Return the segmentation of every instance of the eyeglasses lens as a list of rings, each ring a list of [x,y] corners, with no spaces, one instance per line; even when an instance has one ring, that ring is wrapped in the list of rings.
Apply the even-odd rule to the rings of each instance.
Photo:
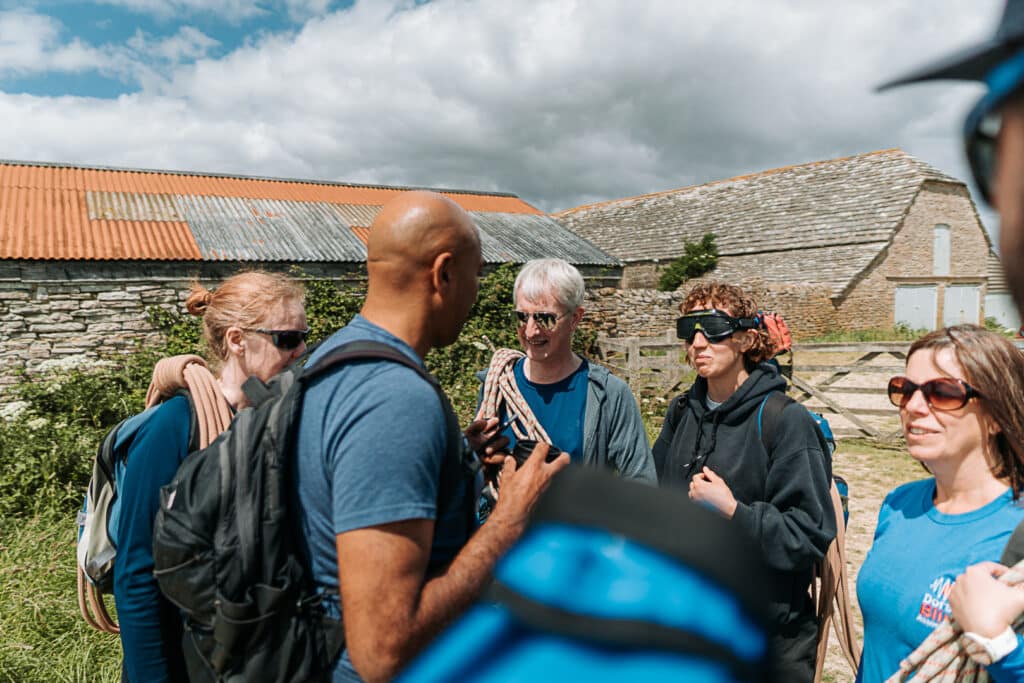
[[[915,392],[920,389],[926,401],[931,407],[941,410],[955,410],[964,406],[969,398],[966,386],[956,380],[948,378],[937,378],[919,385],[904,377],[895,377],[890,380],[888,387],[888,396],[892,404],[902,408],[907,404]]]
[[[727,319],[712,315],[702,314],[700,315],[689,315],[683,316],[677,320],[677,337],[692,345],[696,335],[699,330],[710,343],[719,343],[729,338],[735,330],[734,325]]]
[[[981,117],[977,125],[967,140],[967,154],[971,170],[976,184],[985,199],[991,202],[991,193],[994,180],[996,160],[996,142],[1001,126],[1001,116],[997,111]]]
[[[279,349],[288,351],[296,349],[299,345],[305,341],[308,335],[308,331],[298,330],[287,330],[272,333],[271,338],[274,345]]]
[[[548,312],[540,312],[528,313],[523,311],[515,310],[513,313],[516,324],[520,327],[525,327],[531,316],[538,328],[548,331],[552,330],[557,323],[558,318],[557,314]]]

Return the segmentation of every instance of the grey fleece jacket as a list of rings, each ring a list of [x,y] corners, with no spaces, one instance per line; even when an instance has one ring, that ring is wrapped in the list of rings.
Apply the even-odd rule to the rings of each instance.
[[[604,367],[588,361],[588,384],[584,420],[583,453],[583,464],[591,466],[603,466],[618,471],[624,478],[643,481],[656,486],[657,477],[652,454],[638,405],[628,385],[621,379],[613,375]],[[482,390],[487,374],[486,370],[477,373],[481,388],[478,404],[482,398]]]

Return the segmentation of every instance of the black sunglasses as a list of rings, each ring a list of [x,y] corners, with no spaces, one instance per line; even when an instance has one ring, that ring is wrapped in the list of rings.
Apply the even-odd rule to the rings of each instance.
[[[280,350],[290,351],[295,349],[307,339],[310,332],[309,328],[301,330],[271,330],[259,328],[245,330],[248,331],[268,335],[271,339],[273,345]]]
[[[904,408],[916,391],[920,390],[929,406],[942,411],[952,411],[963,407],[972,397],[983,397],[978,391],[962,380],[953,378],[943,377],[930,380],[920,384],[915,383],[904,376],[890,378],[887,390],[888,396],[893,405]]]
[[[692,344],[699,330],[710,343],[720,343],[728,339],[737,331],[748,329],[755,329],[759,326],[757,318],[735,318],[715,309],[709,309],[700,311],[693,311],[677,319],[676,324],[676,330],[678,338]]]
[[[561,315],[550,312],[540,312],[528,313],[523,311],[513,310],[513,321],[520,327],[525,327],[529,319],[532,317],[537,327],[543,330],[548,331],[552,330],[560,319],[566,317],[568,313]]]

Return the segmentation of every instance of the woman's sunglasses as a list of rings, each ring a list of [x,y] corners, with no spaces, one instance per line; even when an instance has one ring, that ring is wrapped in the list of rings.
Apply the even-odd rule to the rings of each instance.
[[[700,311],[693,311],[677,319],[677,337],[692,345],[698,330],[711,343],[721,343],[728,339],[737,331],[748,329],[755,329],[758,325],[757,318],[735,318],[715,309],[708,309]]]
[[[525,327],[529,319],[532,317],[537,327],[546,331],[550,331],[554,329],[560,319],[569,314],[560,315],[550,312],[540,312],[528,313],[523,311],[513,310],[513,322],[519,327]]]
[[[246,330],[248,331],[268,335],[271,339],[273,345],[280,350],[290,351],[295,349],[307,339],[310,332],[309,328],[301,330],[271,330],[260,328]]]
[[[914,393],[920,390],[929,406],[942,411],[952,411],[963,407],[971,398],[982,396],[977,390],[962,380],[953,378],[936,378],[920,384],[915,383],[904,376],[890,378],[887,390],[888,396],[893,405],[902,408],[908,403]]]

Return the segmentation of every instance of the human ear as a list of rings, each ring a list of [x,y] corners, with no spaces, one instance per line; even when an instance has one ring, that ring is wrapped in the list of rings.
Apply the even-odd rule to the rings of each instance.
[[[224,340],[226,349],[231,353],[235,355],[244,355],[244,333],[242,329],[235,326],[231,326],[225,331]]]
[[[445,291],[450,286],[452,279],[451,271],[454,267],[454,258],[452,252],[443,252],[435,257],[432,267],[432,278],[434,286],[437,291]]]

